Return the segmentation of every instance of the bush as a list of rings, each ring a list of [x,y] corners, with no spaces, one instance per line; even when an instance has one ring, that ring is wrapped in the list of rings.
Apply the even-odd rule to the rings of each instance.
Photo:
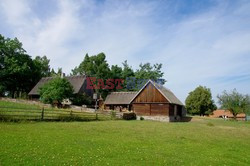
[[[57,77],[47,83],[41,87],[39,92],[41,97],[42,102],[44,103],[51,104],[56,103],[60,105],[64,98],[65,99],[72,97],[73,93],[73,88],[69,81],[64,78]]]
[[[144,118],[142,117],[140,117],[140,120],[144,120]]]
[[[123,113],[123,119],[126,120],[136,120],[136,114],[133,112],[125,112],[127,113]]]
[[[89,95],[83,94],[74,94],[71,101],[72,101],[72,104],[75,105],[79,106],[86,105],[91,105],[92,101],[91,97],[87,96]]]

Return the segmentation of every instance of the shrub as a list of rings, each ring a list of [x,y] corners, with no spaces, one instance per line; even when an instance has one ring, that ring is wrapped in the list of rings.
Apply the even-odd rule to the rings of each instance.
[[[89,105],[93,102],[92,101],[91,97],[90,97],[84,93],[85,94],[74,94],[71,101],[72,101],[72,104],[75,105],[80,106],[85,105]]]
[[[50,81],[41,87],[39,93],[40,93],[42,102],[50,104],[56,103],[60,105],[63,100],[71,97],[73,93],[73,88],[71,84],[66,79],[58,77]]]
[[[125,112],[127,113],[123,113],[123,119],[126,120],[136,120],[136,114],[133,112]]]
[[[144,117],[140,117],[140,120],[144,120]]]

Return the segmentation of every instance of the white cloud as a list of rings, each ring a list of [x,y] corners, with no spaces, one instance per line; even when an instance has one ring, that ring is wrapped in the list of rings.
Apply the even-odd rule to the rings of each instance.
[[[56,1],[57,7],[50,17],[42,18],[36,13],[38,9],[34,9],[34,3],[42,3],[43,1],[10,0],[8,1],[1,1],[0,12],[2,16],[0,21],[4,23],[4,27],[7,26],[12,35],[18,37],[30,55],[47,55],[51,61],[51,66],[54,68],[62,67],[65,72],[69,73],[71,69],[80,63],[86,53],[93,54],[104,52],[107,56],[108,61],[112,64],[121,64],[122,61],[127,60],[135,67],[142,62],[163,63],[164,67],[165,77],[168,81],[166,86],[173,90],[176,94],[183,101],[189,92],[199,85],[205,85],[211,88],[215,96],[223,90],[237,88],[242,92],[246,93],[250,93],[250,88],[246,85],[250,82],[247,79],[249,74],[250,30],[250,3],[241,1],[233,5],[220,1],[212,8],[203,12],[192,14],[178,20],[175,16],[179,5],[166,7],[162,10],[160,4],[156,2],[114,1],[111,0],[102,2],[94,1]],[[226,81],[228,77],[232,79],[240,75],[244,75],[243,79],[238,79],[233,82]],[[0,29],[4,29],[0,24]]]

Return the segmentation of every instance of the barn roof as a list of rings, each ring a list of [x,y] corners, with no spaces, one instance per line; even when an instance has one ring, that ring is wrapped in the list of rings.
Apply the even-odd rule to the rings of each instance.
[[[86,76],[82,75],[80,76],[68,76],[63,78],[67,79],[70,82],[73,87],[74,91],[74,93],[79,93],[80,90],[86,79]],[[41,79],[29,93],[28,95],[39,95],[39,90],[43,85],[51,80],[52,80],[57,77],[45,77]]]
[[[183,103],[168,89],[164,87],[164,86],[157,83],[151,80],[149,80],[141,89],[140,91],[136,92],[113,92],[107,96],[106,100],[105,100],[104,104],[130,104],[140,93],[149,83],[153,84],[159,91],[170,103],[179,105],[183,105]]]
[[[131,102],[135,99],[146,86],[150,83],[158,89],[159,91],[170,103],[179,105],[183,105],[183,103],[175,96],[173,92],[172,92],[168,89],[166,88],[162,85],[158,83],[151,80],[149,80],[141,89],[132,99]]]
[[[103,103],[108,105],[111,104],[130,104],[130,103],[132,99],[137,93],[138,92],[113,92],[107,96],[105,102]]]

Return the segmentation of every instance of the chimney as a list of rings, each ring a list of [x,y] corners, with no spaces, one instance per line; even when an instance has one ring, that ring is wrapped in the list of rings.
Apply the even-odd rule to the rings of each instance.
[[[61,78],[64,78],[65,77],[65,73],[62,72],[61,74]]]

